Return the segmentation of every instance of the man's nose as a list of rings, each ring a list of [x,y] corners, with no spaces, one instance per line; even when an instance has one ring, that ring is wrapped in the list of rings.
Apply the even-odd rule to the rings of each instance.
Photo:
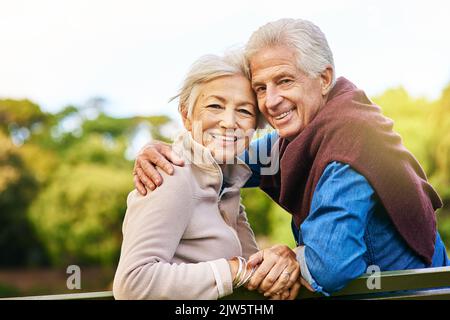
[[[282,101],[283,100],[278,91],[276,87],[274,87],[268,86],[266,89],[266,97],[265,102],[266,108],[270,108],[269,109],[277,107]]]

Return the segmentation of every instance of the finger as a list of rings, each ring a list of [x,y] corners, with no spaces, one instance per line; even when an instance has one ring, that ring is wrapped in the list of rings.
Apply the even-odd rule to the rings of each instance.
[[[264,291],[266,296],[276,293],[289,288],[286,288],[286,284],[287,284],[290,278],[289,274],[282,274],[282,272],[286,270],[286,265],[282,264],[276,263],[261,283],[259,288]]]
[[[309,291],[314,292],[315,292],[315,291],[307,281],[302,277],[300,279],[302,285],[306,287]]]
[[[136,174],[141,182],[148,188],[151,190],[154,190],[156,187],[151,180],[147,178],[143,171],[139,166],[137,169],[136,167]]]
[[[254,274],[251,278],[247,286],[248,290],[253,290],[259,287],[261,283],[270,271],[275,264],[275,260],[270,257],[266,258],[268,259],[263,259],[262,263],[259,266],[256,270]]]
[[[288,290],[286,290],[282,292],[280,296],[281,298],[281,300],[287,300],[290,296],[290,292],[292,289]]]
[[[137,175],[135,174],[133,177],[135,186],[139,193],[145,196],[147,192],[145,187],[140,181]]]
[[[170,175],[173,174],[174,170],[173,165],[166,159],[166,155],[159,153],[152,152],[152,153],[148,155],[148,159],[152,165],[161,169],[165,172]]]
[[[144,160],[140,159],[138,161],[139,166],[140,166],[144,173],[156,186],[160,186],[162,184],[163,180],[163,179],[161,175],[155,167],[155,166],[151,164],[148,160]]]
[[[167,145],[162,145],[160,149],[161,154],[163,155],[171,162],[175,165],[182,166],[184,165],[184,159],[180,157],[177,153],[173,151],[172,147]],[[173,167],[169,162],[170,167],[167,167],[168,170],[172,170],[173,173]],[[165,169],[163,170],[170,174],[172,174],[170,172]]]
[[[293,300],[297,297],[299,290],[301,287],[301,283],[297,281],[291,288],[289,291],[289,296],[286,298],[289,300]]]
[[[264,255],[262,250],[254,254],[249,257],[247,264],[250,268],[256,267],[257,265],[262,263],[263,261],[263,255]]]
[[[293,263],[289,263],[291,264],[289,265],[294,264],[294,269],[289,269],[290,267],[283,269],[278,278],[272,286],[268,288],[263,288],[263,290],[266,289],[265,292],[270,295],[276,292],[280,292],[290,288],[297,282],[300,275],[300,269],[297,262],[296,261]],[[260,286],[268,285],[270,285],[263,282]]]
[[[137,161],[139,165],[138,168],[140,167],[143,173],[147,179],[151,181],[155,186],[158,186],[162,184],[163,180],[161,175],[152,163],[150,159],[150,161],[146,160],[141,160],[141,159]]]

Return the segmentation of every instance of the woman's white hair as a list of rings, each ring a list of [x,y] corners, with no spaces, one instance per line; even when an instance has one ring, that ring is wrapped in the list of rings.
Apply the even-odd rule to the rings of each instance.
[[[179,106],[178,108],[180,113],[190,119],[192,115],[194,107],[198,97],[201,85],[208,82],[224,76],[241,75],[250,80],[250,73],[248,63],[242,49],[234,49],[226,52],[223,56],[213,55],[205,55],[201,57],[192,64],[177,95],[171,98],[170,101],[179,98]],[[265,123],[263,116],[257,110],[258,118],[258,127],[263,127]]]
[[[258,51],[269,47],[282,46],[288,46],[295,50],[297,58],[297,67],[309,76],[314,78],[318,76],[330,65],[333,70],[333,76],[331,86],[335,84],[335,71],[333,55],[323,32],[316,25],[309,21],[301,19],[281,19],[266,24],[253,33],[250,38],[245,49],[246,58],[250,60]]]

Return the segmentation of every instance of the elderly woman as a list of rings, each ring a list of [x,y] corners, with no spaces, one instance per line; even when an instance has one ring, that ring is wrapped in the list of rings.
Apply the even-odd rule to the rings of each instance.
[[[202,57],[191,68],[178,95],[180,100],[179,109],[186,130],[175,139],[173,147],[190,165],[179,167],[171,177],[162,172],[165,182],[163,186],[142,196],[135,190],[130,193],[127,200],[128,207],[123,225],[123,240],[120,260],[114,280],[113,289],[115,299],[216,299],[232,293],[234,288],[246,283],[252,275],[252,270],[246,267],[246,259],[258,251],[253,232],[250,227],[243,207],[240,203],[240,189],[252,174],[249,167],[235,156],[246,149],[259,119],[259,113],[249,79],[248,69],[242,54],[235,52],[222,57],[210,55]],[[295,283],[289,291],[289,286],[277,291],[285,298],[294,298],[300,284]],[[299,267],[287,259],[285,273],[294,277],[299,275]]]

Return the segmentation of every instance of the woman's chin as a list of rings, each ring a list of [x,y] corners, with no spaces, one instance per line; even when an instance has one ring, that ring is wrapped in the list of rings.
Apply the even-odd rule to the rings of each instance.
[[[233,164],[235,163],[236,153],[234,152],[225,152],[222,150],[215,150],[211,153],[218,164]]]

